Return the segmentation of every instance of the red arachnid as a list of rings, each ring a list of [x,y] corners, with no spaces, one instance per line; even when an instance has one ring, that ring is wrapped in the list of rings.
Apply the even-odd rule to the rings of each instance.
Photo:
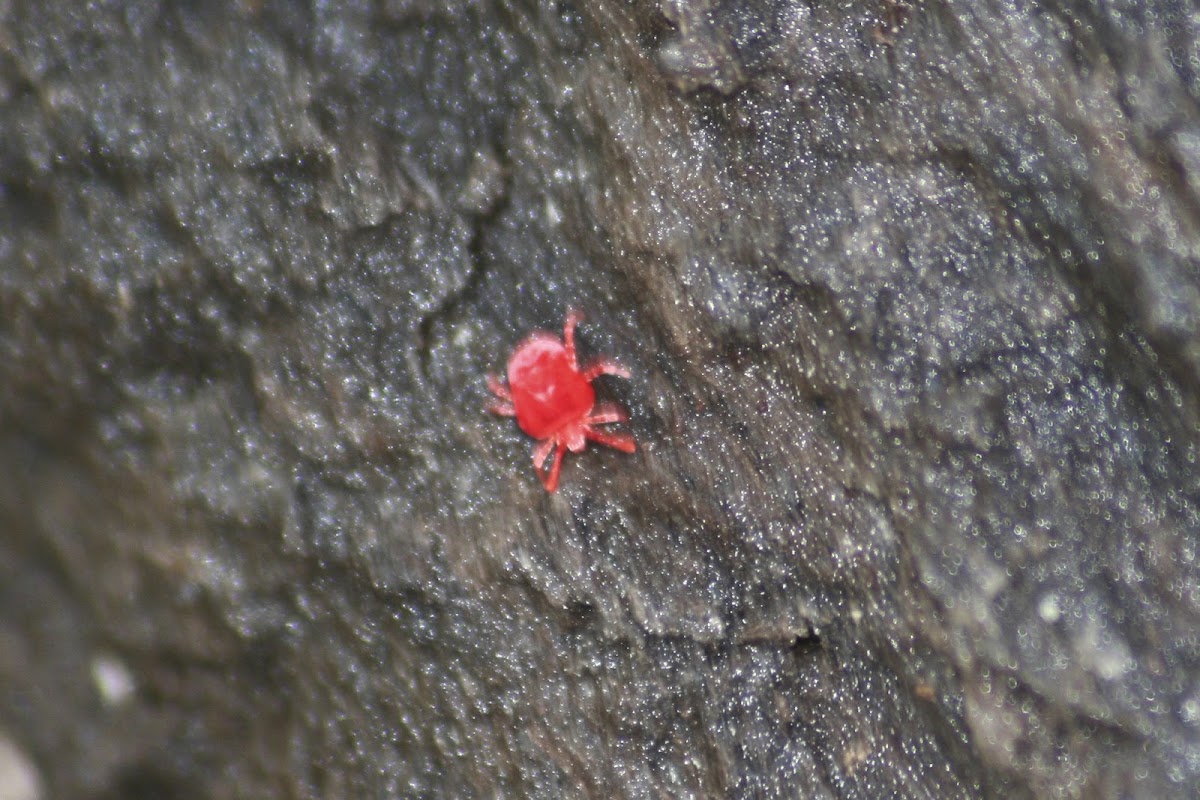
[[[548,492],[556,491],[565,451],[577,453],[585,449],[588,440],[628,453],[636,451],[634,438],[628,434],[601,432],[595,426],[624,421],[628,418],[624,411],[610,403],[596,403],[592,382],[600,375],[607,374],[628,378],[630,372],[606,358],[594,361],[581,370],[577,361],[573,331],[583,315],[573,310],[566,315],[562,339],[547,331],[535,331],[516,347],[507,363],[507,386],[493,375],[488,375],[488,386],[498,399],[489,404],[488,411],[503,416],[515,416],[520,429],[538,441],[533,450],[533,467]],[[552,450],[555,454],[552,466],[547,471],[543,467]]]

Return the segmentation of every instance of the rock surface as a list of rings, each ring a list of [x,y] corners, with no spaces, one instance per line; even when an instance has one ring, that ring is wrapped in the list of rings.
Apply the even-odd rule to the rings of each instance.
[[[1200,785],[1200,195],[1200,20],[1186,4],[811,2],[280,2],[181,3],[0,0],[0,558],[0,728],[38,768],[46,798],[419,797],[1190,798]],[[516,425],[485,414],[485,378],[530,329],[557,327],[569,306],[586,311],[581,347],[628,365],[633,381],[600,380],[601,394],[631,409],[636,456],[595,448],[568,459],[557,495],[542,491]]]

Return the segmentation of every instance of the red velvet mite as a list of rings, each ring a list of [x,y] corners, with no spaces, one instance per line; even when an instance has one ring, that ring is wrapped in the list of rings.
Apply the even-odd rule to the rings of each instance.
[[[503,416],[515,416],[520,429],[538,441],[533,450],[533,467],[548,492],[556,491],[565,451],[576,453],[585,450],[587,439],[630,454],[637,449],[632,435],[599,431],[595,426],[628,420],[626,413],[613,404],[595,402],[593,380],[604,373],[629,379],[630,372],[611,360],[599,359],[580,370],[577,360],[574,338],[575,327],[583,315],[573,310],[566,315],[562,340],[548,331],[535,331],[518,345],[507,362],[507,386],[493,375],[488,375],[488,388],[499,398],[488,405],[488,411]],[[548,471],[542,467],[553,450],[555,459]]]

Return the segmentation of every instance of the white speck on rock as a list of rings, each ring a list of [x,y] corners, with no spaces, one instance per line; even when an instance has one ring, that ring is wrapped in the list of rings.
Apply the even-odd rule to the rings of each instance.
[[[101,654],[94,657],[91,664],[91,673],[94,684],[104,704],[111,707],[123,704],[130,698],[136,687],[133,675],[124,663],[111,655]]]
[[[1051,624],[1058,621],[1062,615],[1058,595],[1052,592],[1046,594],[1040,599],[1037,609],[1038,614],[1042,621]]]
[[[0,731],[0,800],[41,800],[43,794],[40,775],[27,755],[9,738]]]

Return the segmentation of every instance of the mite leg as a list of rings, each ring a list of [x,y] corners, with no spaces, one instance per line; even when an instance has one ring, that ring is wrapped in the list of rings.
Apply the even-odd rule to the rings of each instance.
[[[569,363],[572,369],[578,371],[578,367],[575,343],[574,338],[574,334],[577,323],[583,319],[582,313],[575,309],[570,309],[565,317],[563,337],[566,354]]]
[[[487,382],[488,388],[498,399],[491,402],[485,408],[492,413],[503,416],[515,416],[515,408],[512,403],[511,391],[497,378],[493,375],[487,375]]]
[[[546,490],[551,493],[555,492],[558,486],[560,473],[564,455],[566,451],[566,444],[562,443],[556,448],[553,462],[548,475],[539,470],[538,474],[541,479]],[[552,439],[550,444],[554,445]]]
[[[584,422],[589,425],[596,425],[627,421],[628,416],[624,411],[615,405],[610,403],[602,403],[595,406],[592,414],[585,418]]]
[[[552,438],[548,438],[539,441],[535,444],[532,455],[533,463],[535,470],[540,471],[546,459],[557,442]]]
[[[590,440],[602,445],[627,453],[632,453],[636,451],[636,444],[635,440],[631,435],[620,433],[608,433],[595,430],[589,427],[585,431],[585,436]]]
[[[607,374],[628,379],[631,377],[631,373],[617,362],[607,359],[600,359],[588,365],[586,369],[581,372],[583,378],[589,382],[600,375]]]

